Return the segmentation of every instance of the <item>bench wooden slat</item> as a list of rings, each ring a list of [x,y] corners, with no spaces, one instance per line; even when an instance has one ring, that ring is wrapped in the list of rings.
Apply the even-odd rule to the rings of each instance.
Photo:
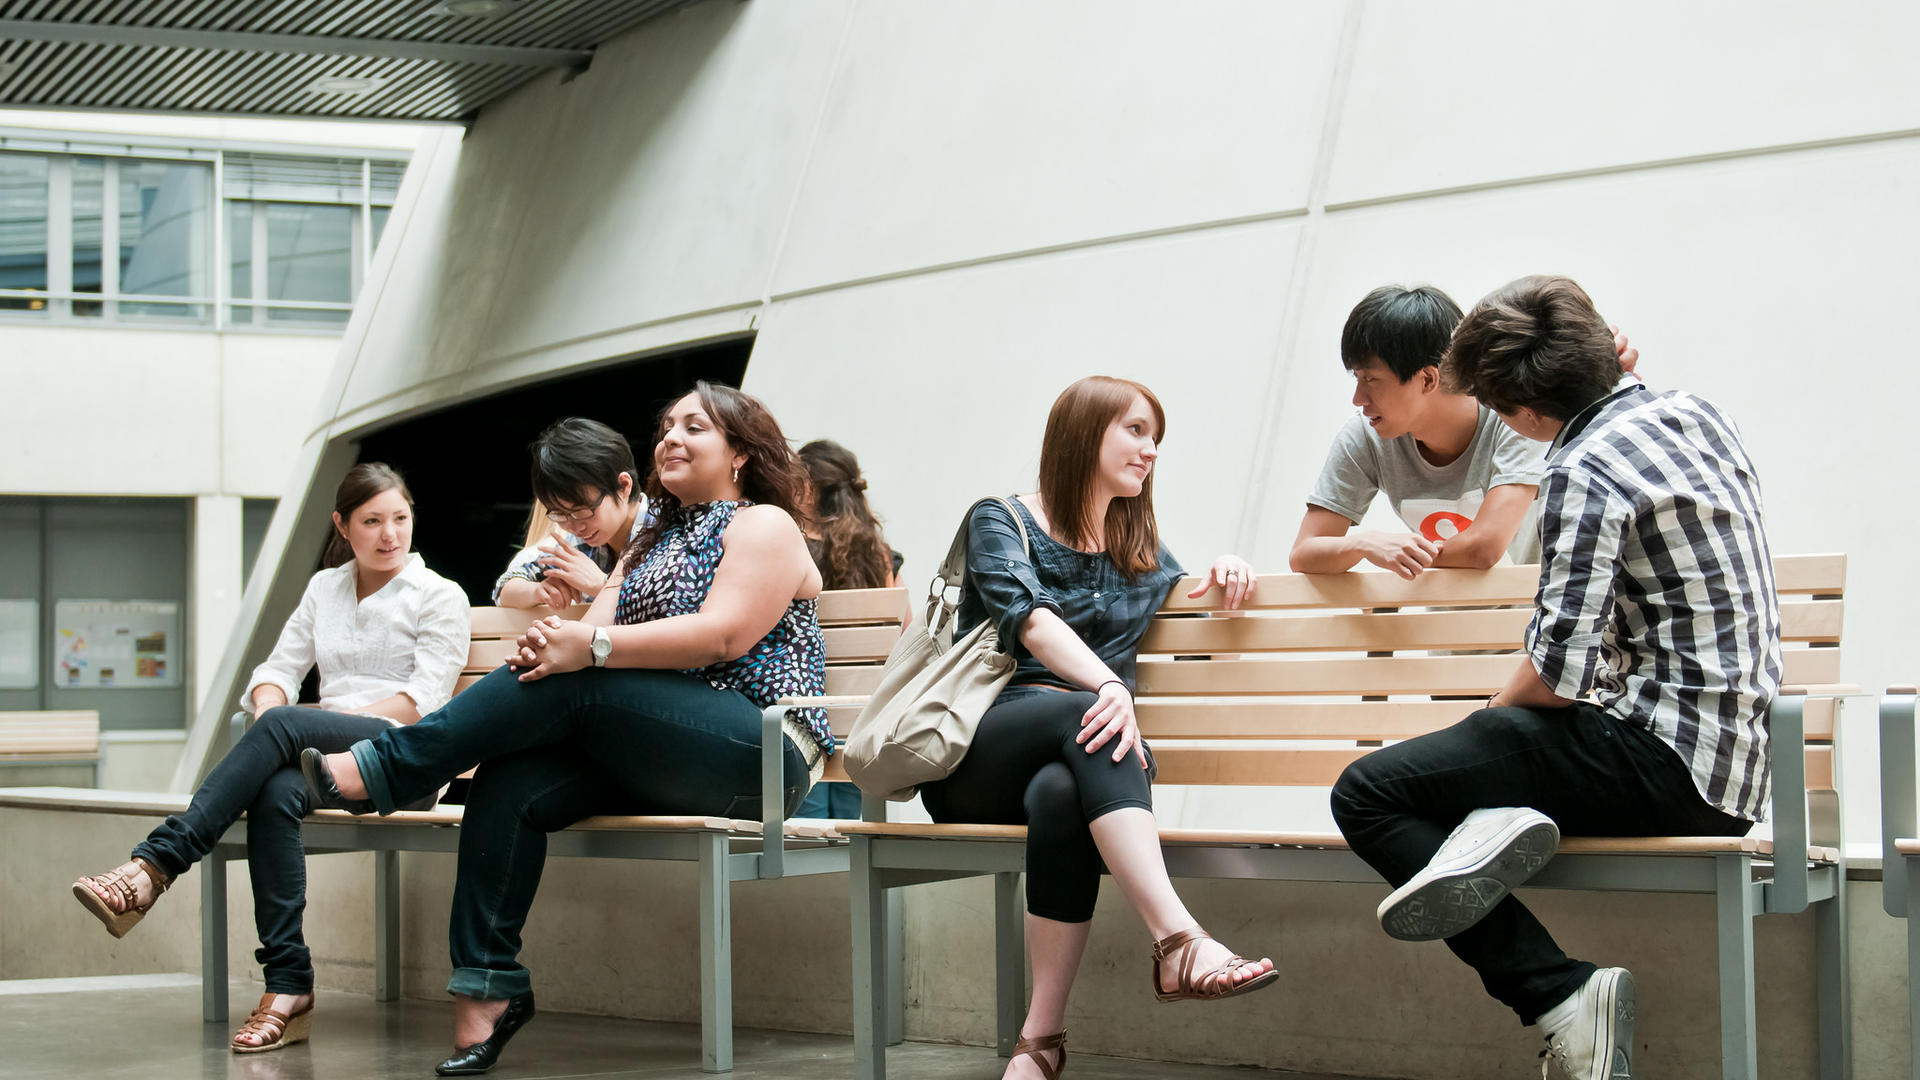
[[[0,760],[11,764],[95,761],[99,758],[100,742],[99,713],[94,710],[49,710],[0,713]]]
[[[535,620],[551,613],[544,609],[537,610],[496,607],[475,607],[470,610],[470,636],[474,638],[518,637]],[[576,605],[563,613],[563,617],[570,620],[579,620],[589,609],[589,605]]]
[[[1155,783],[1171,785],[1240,786],[1332,786],[1347,766],[1372,751],[1368,748],[1353,747],[1338,749],[1251,748],[1241,744],[1228,749],[1217,746],[1195,746],[1178,743],[1160,743],[1152,747],[1158,770]]]
[[[1135,707],[1142,731],[1150,739],[1238,739],[1401,740],[1447,728],[1481,706],[1479,701],[1432,700],[1304,702],[1284,699],[1141,697]],[[1838,708],[1836,697],[1810,697],[1803,706],[1806,740],[1813,744],[1831,742]]]
[[[882,662],[901,637],[898,623],[867,626],[823,627],[822,634],[826,658],[830,662],[863,661]]]
[[[1487,695],[1504,685],[1518,662],[1513,654],[1457,656],[1407,656],[1290,660],[1201,660],[1141,659],[1137,665],[1136,691],[1143,695],[1311,694],[1316,695],[1348,694],[1363,695],[1423,694]],[[1783,651],[1784,682],[1799,684],[1837,682],[1840,660],[1839,649],[1799,649]]]
[[[908,608],[907,591],[904,587],[854,590],[835,590],[823,593],[817,606],[817,618],[823,626],[831,624],[901,622]]]
[[[1319,652],[1483,649],[1514,651],[1533,613],[1530,604],[1525,607],[1427,612],[1193,618],[1189,617],[1155,618],[1141,642],[1143,654],[1202,654],[1283,651]],[[1798,600],[1780,604],[1784,641],[1828,644],[1838,642],[1845,610],[1842,600]]]

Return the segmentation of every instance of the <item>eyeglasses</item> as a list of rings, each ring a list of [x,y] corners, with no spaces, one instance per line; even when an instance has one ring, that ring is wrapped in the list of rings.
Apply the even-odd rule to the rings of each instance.
[[[565,511],[549,509],[546,514],[547,518],[552,522],[558,524],[575,524],[586,521],[596,512],[598,507],[608,496],[604,492],[586,508],[570,511]]]

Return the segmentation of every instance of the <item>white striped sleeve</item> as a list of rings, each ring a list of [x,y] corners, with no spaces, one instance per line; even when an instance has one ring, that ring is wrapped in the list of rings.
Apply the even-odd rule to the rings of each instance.
[[[1541,518],[1541,580],[1534,614],[1524,642],[1544,683],[1560,698],[1577,699],[1592,688],[1601,664],[1601,647],[1614,607],[1614,585],[1624,536],[1632,518],[1629,501],[1587,470],[1553,469],[1545,478],[1546,491]]]

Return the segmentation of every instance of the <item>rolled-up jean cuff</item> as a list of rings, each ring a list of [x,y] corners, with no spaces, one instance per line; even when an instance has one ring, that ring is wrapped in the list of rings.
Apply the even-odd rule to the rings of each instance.
[[[351,745],[349,750],[356,762],[369,799],[380,814],[385,815],[394,812],[396,805],[375,751],[370,740],[361,740]]]
[[[527,992],[531,989],[530,973],[524,969],[509,972],[478,968],[456,967],[453,971],[447,987],[448,992],[483,1000],[505,1000]]]

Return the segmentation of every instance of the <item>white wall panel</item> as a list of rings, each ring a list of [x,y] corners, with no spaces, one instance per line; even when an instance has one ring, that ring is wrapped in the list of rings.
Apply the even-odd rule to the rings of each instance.
[[[328,382],[341,342],[334,336],[259,335],[235,333],[218,338],[222,376],[220,380],[220,493],[250,497],[278,497],[289,482],[288,472],[297,460],[300,442],[314,420],[315,406]]]
[[[4,329],[5,348],[0,348],[0,381],[26,392],[0,393],[0,491],[23,493],[172,495],[218,491],[220,466],[219,377],[219,349],[215,335],[167,331],[87,330],[11,325]]]
[[[914,268],[1199,222],[1304,208],[1344,11],[1339,4],[1274,4],[1250,0],[1187,6],[1094,0],[1032,4],[1014,0],[953,4],[913,1],[859,5],[773,290],[777,294]]]
[[[1440,5],[1411,0],[1369,0],[1330,176],[1329,203],[1769,146],[1920,129],[1920,7],[1895,0],[1878,0],[1835,7],[1776,1],[1675,4],[1646,0],[1600,5],[1541,4],[1515,0]]]
[[[859,454],[893,545],[909,555],[908,582],[922,588],[972,499],[1034,487],[1045,415],[1059,392],[1080,376],[1099,373],[1134,378],[1152,388],[1168,411],[1168,435],[1157,470],[1156,501],[1167,542],[1189,567],[1204,565],[1231,541],[1239,511],[1280,326],[1279,296],[1284,295],[1298,236],[1297,221],[1248,225],[958,270],[779,302],[764,321],[748,372],[747,389],[766,398],[792,438],[833,437]]]

